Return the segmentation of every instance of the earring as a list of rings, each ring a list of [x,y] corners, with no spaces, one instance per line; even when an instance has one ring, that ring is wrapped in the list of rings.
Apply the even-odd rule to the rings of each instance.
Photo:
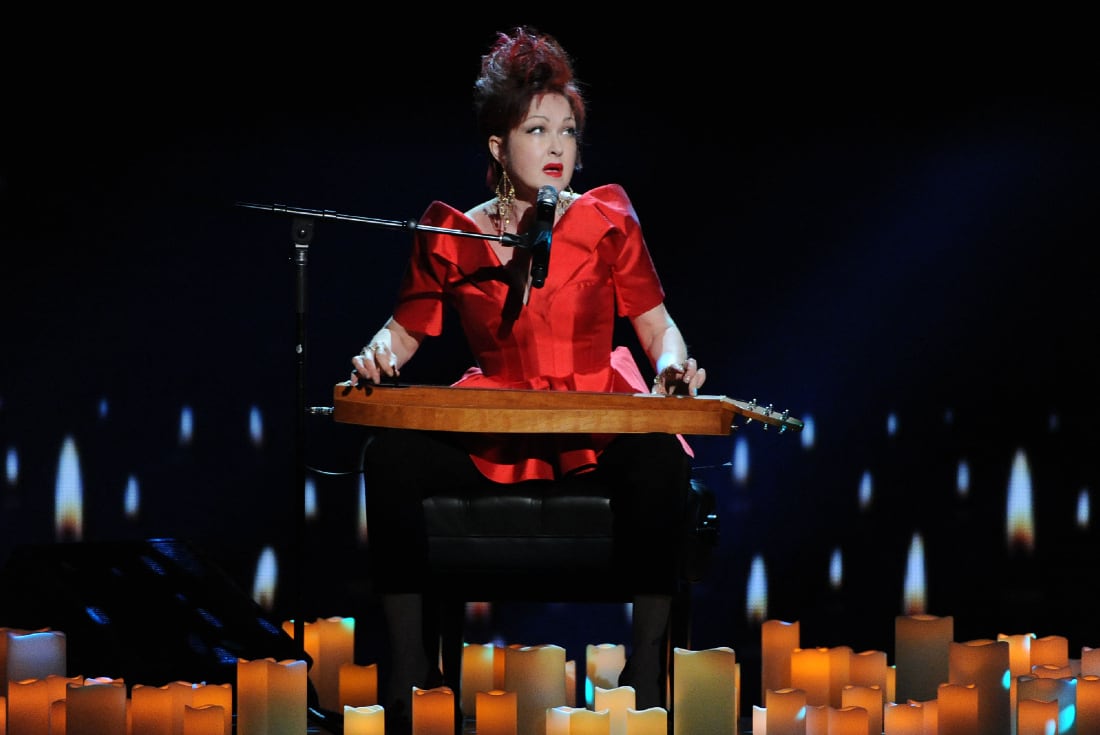
[[[515,189],[506,171],[502,170],[495,192],[497,197],[497,211],[499,234],[504,234],[510,222],[510,217],[515,197]]]

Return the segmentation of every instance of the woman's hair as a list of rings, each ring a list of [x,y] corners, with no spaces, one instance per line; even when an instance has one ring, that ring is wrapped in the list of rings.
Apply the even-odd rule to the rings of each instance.
[[[555,38],[523,25],[508,33],[500,32],[489,52],[482,57],[481,70],[474,86],[474,105],[478,128],[483,140],[493,136],[504,137],[527,116],[532,98],[547,93],[561,94],[568,100],[576,123],[578,154],[576,169],[580,169],[580,137],[584,127],[586,106],[574,75],[572,60]],[[487,182],[490,189],[495,189],[500,173],[500,165],[490,155]]]

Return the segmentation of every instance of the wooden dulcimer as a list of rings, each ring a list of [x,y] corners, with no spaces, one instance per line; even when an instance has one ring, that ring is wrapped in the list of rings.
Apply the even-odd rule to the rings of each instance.
[[[694,435],[728,435],[737,428],[736,419],[796,431],[804,427],[801,421],[771,407],[715,395],[679,396],[595,392],[464,388],[445,386],[404,386],[376,385],[363,382],[354,387],[347,381],[335,385],[332,417],[338,422],[383,427],[443,431],[495,433],[590,433],[603,434],[660,432]]]

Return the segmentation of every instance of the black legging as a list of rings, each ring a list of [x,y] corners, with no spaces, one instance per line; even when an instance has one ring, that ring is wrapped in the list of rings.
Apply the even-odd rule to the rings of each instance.
[[[423,592],[429,551],[421,499],[443,492],[512,493],[530,483],[500,484],[483,477],[453,435],[411,430],[380,430],[370,437],[364,450],[369,549],[372,577],[380,593]],[[629,575],[636,593],[669,594],[676,590],[682,525],[690,484],[690,461],[676,436],[662,433],[620,435],[601,453],[596,470],[563,481],[597,483],[609,490],[615,527],[616,550],[623,572]]]

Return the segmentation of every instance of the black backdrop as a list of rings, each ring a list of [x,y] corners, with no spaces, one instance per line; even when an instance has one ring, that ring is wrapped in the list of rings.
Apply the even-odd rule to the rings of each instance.
[[[753,427],[732,437],[695,439],[699,472],[720,495],[722,542],[711,576],[697,587],[696,647],[730,645],[750,663],[758,632],[744,608],[750,565],[755,556],[768,563],[769,617],[801,621],[804,645],[893,651],[893,617],[901,612],[907,549],[916,532],[927,553],[928,612],[955,617],[958,640],[1031,632],[1070,636],[1071,651],[1100,644],[1100,631],[1085,618],[1081,593],[1097,553],[1095,530],[1076,524],[1079,494],[1096,490],[1096,59],[1076,39],[1074,19],[1019,19],[1011,24],[742,18],[724,24],[666,17],[596,25],[566,11],[543,22],[575,55],[591,105],[578,190],[613,181],[626,186],[668,291],[668,305],[708,373],[707,392],[775,404],[811,421],[813,443]],[[468,91],[496,28],[511,21],[335,17],[195,17],[119,24],[108,18],[13,22],[0,187],[3,208],[3,373],[0,373],[0,432],[7,462],[0,550],[57,539],[52,518],[60,452],[67,436],[80,448],[86,541],[158,537],[186,538],[211,553],[250,590],[260,547],[282,551],[284,571],[300,560],[310,569],[303,601],[283,594],[277,616],[373,615],[356,537],[356,477],[315,474],[320,508],[302,560],[288,559],[294,512],[295,276],[287,218],[234,206],[235,202],[277,203],[395,221],[418,216],[434,198],[465,207],[489,196],[483,186],[484,155],[474,136]],[[307,403],[331,403],[331,386],[348,372],[348,360],[386,317],[406,254],[407,235],[368,224],[322,221],[308,253]],[[1011,470],[1018,451],[1028,458],[1035,507],[1036,549],[1028,554],[1005,544],[1006,501]],[[353,471],[358,436],[320,416],[306,422],[309,465],[331,472]],[[409,382],[448,383],[469,363],[454,329],[426,347],[404,373]],[[368,660],[379,644],[375,620],[361,621],[357,636]],[[142,490],[137,518],[123,514],[125,488],[135,482]],[[828,585],[830,555],[839,549],[846,569],[839,589]],[[747,480],[727,467],[743,444],[752,460]],[[181,409],[194,415],[194,442],[178,442]],[[250,411],[263,416],[263,443],[249,440]],[[960,463],[969,471],[968,493],[957,490]],[[861,482],[874,487],[869,505],[859,505]]]

